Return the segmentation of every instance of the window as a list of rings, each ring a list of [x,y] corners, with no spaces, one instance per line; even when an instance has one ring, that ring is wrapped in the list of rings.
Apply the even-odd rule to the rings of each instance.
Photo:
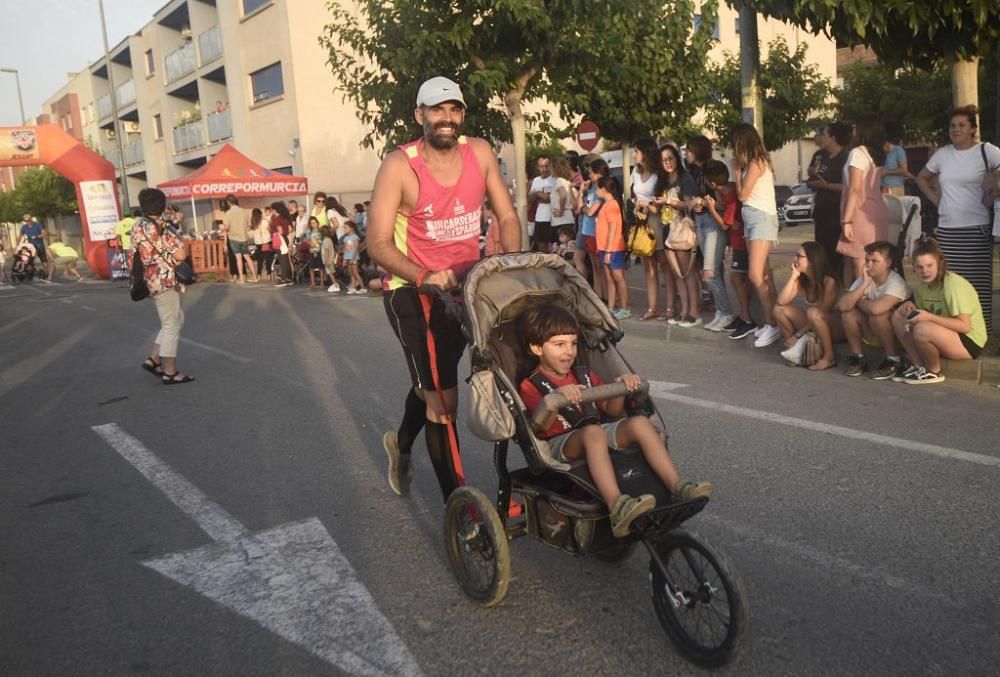
[[[161,114],[156,114],[153,116],[154,138],[158,140],[162,139],[163,135]]]
[[[147,76],[153,75],[155,72],[155,63],[152,48],[144,53],[146,72]]]
[[[254,104],[282,95],[284,91],[283,86],[283,81],[281,69],[281,63],[278,62],[250,74],[253,99]]]
[[[711,37],[714,39],[719,39],[720,35],[718,17],[716,17],[713,27]],[[697,31],[702,22],[702,14],[695,14],[693,23],[694,25],[694,30]]]
[[[246,16],[271,3],[273,0],[242,0],[243,10],[243,15]]]

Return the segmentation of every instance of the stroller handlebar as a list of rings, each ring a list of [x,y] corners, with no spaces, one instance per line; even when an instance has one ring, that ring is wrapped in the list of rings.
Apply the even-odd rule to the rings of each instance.
[[[581,404],[586,404],[611,399],[622,396],[642,394],[648,393],[649,383],[646,379],[642,379],[638,390],[629,391],[623,383],[612,383],[584,389],[581,398]],[[570,404],[569,400],[562,394],[557,392],[551,392],[545,396],[532,414],[531,420],[535,429],[539,428],[541,423],[547,416]]]

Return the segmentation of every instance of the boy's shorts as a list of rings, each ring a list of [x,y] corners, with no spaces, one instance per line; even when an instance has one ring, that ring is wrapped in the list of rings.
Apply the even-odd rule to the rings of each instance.
[[[584,235],[584,247],[587,253],[595,256],[598,252],[596,240],[595,236]]]
[[[570,437],[576,430],[572,430],[547,440],[553,458],[559,461],[567,463],[573,462],[569,459],[567,459],[563,453],[563,448]],[[618,420],[607,423],[600,424],[606,434],[608,449],[611,451],[621,451],[618,447],[616,438],[618,426],[627,419],[623,418]]]
[[[748,254],[747,250],[732,250],[732,261],[730,270],[735,273],[748,273]]]
[[[626,254],[624,251],[612,252],[599,251],[598,256],[601,263],[613,270],[624,270],[626,262]],[[605,257],[609,252],[611,256],[610,263],[607,263]]]

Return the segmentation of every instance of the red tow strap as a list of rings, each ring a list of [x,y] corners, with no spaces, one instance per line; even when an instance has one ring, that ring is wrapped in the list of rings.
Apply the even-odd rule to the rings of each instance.
[[[459,446],[455,428],[454,418],[448,413],[445,407],[443,391],[440,385],[440,379],[436,353],[436,345],[431,328],[431,311],[433,299],[418,290],[418,294],[424,314],[426,327],[426,336],[430,367],[436,393],[439,399],[440,407],[437,413],[447,420],[446,426],[448,430],[450,451],[459,487],[465,485],[464,474],[459,451]]]

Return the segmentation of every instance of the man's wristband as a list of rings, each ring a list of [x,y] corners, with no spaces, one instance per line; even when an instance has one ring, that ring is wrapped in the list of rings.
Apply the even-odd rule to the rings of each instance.
[[[426,269],[421,269],[418,273],[415,280],[415,284],[417,288],[422,288],[425,278],[432,272]]]

